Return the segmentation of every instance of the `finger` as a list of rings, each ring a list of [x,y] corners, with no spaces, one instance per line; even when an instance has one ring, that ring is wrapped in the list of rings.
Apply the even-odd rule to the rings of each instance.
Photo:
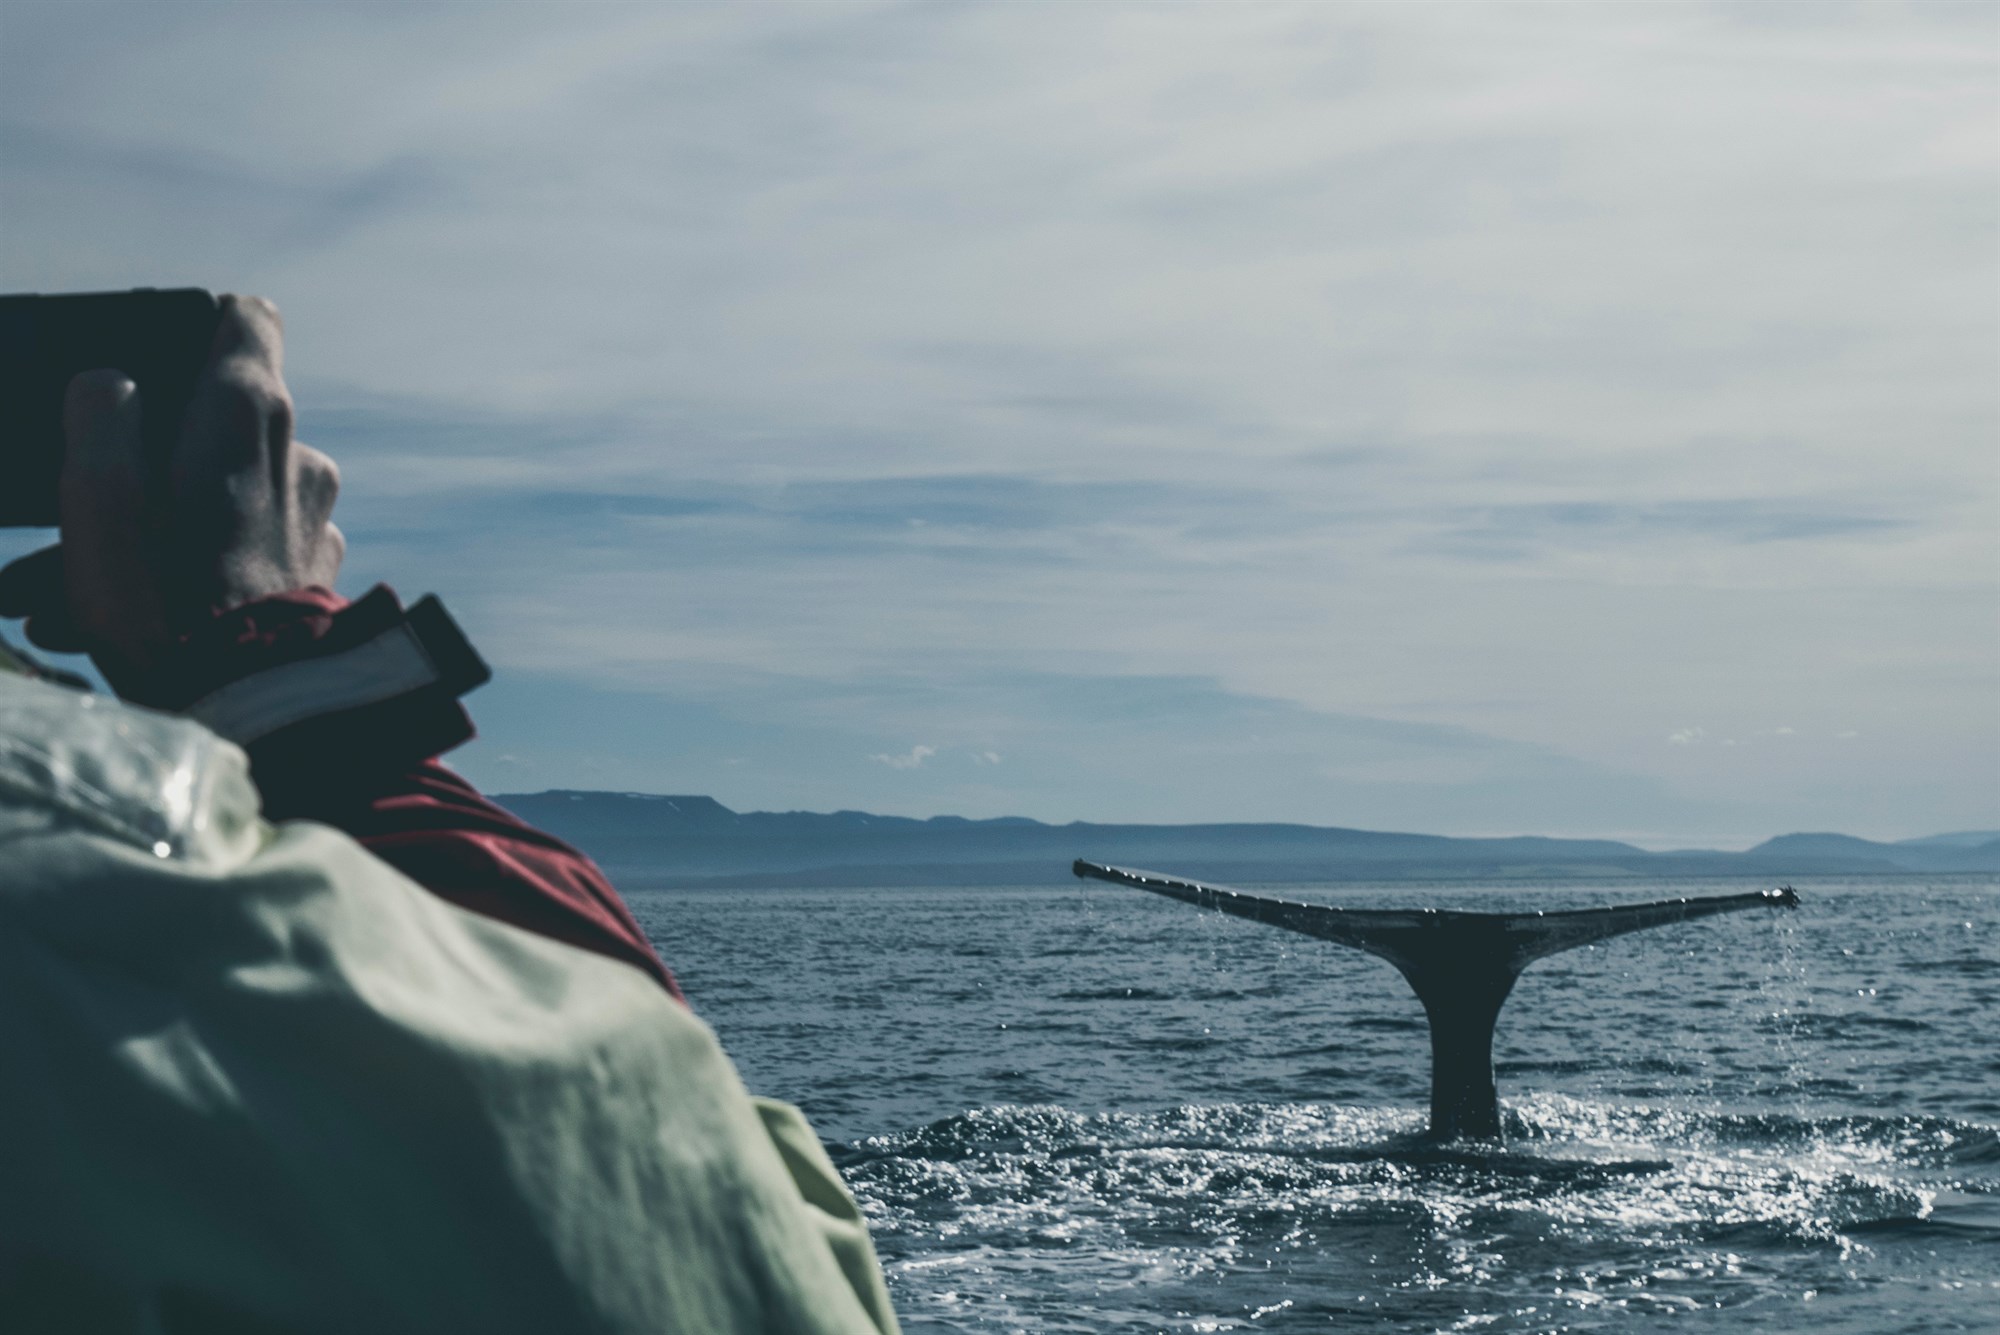
[[[300,514],[313,526],[324,524],[328,521],[339,496],[341,481],[338,465],[323,452],[302,442],[293,441],[290,451],[290,463],[295,473],[295,493]]]
[[[65,605],[76,634],[94,653],[105,648],[130,655],[164,637],[156,590],[158,574],[149,563],[144,453],[139,392],[130,379],[113,371],[91,371],[72,378],[65,401],[64,421],[66,448],[60,483]],[[61,639],[69,634],[53,616],[39,633]]]
[[[269,506],[287,485],[293,407],[281,375],[282,341],[275,307],[258,298],[224,297],[211,359],[192,397],[170,470],[170,489],[177,511],[199,530],[213,532],[217,508],[230,513]],[[261,483],[251,475],[262,472]]]
[[[211,361],[219,361],[229,358],[246,358],[268,366],[274,375],[282,375],[283,351],[283,324],[277,306],[265,298],[225,293],[219,300],[219,318],[211,350]]]
[[[65,455],[60,480],[60,507],[64,537],[80,536],[90,540],[122,534],[137,515],[143,502],[144,462],[139,391],[133,381],[115,370],[94,370],[73,377],[67,390],[64,408]]]
[[[30,616],[52,605],[60,604],[63,594],[63,554],[60,546],[49,546],[17,559],[0,569],[0,617],[20,618]]]
[[[318,547],[309,578],[310,583],[329,590],[334,589],[346,549],[344,534],[337,525],[328,522],[324,528],[324,540]]]

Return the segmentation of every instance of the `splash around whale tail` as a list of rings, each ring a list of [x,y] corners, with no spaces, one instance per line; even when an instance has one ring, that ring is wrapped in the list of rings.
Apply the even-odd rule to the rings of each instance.
[[[1800,899],[1790,887],[1738,895],[1678,899],[1573,911],[1503,914],[1432,910],[1365,910],[1332,908],[1260,896],[1149,872],[1078,861],[1071,868],[1076,876],[1110,881],[1369,952],[1391,963],[1405,976],[1426,1011],[1432,1043],[1431,1135],[1436,1138],[1499,1138],[1502,1129],[1490,1054],[1497,1017],[1521,971],[1538,959],[1613,936],[1749,908],[1796,908]]]

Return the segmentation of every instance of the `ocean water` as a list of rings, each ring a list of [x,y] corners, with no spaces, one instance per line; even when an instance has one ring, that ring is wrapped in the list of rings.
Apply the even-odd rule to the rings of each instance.
[[[1118,887],[635,892],[634,909],[754,1089],[798,1102],[812,1118],[865,1209],[908,1332],[1809,1330],[1820,1332],[2000,1331],[2000,877],[1802,881],[1800,910],[1745,912],[1623,937],[1539,962],[1524,974],[1501,1018],[1495,1065],[1512,1132],[1502,1146],[1429,1147],[1418,1141],[1429,1086],[1424,1016],[1400,976],[1371,956]],[[1490,888],[1407,884],[1280,889],[1284,896],[1352,906],[1536,909],[1745,891],[1742,881]]]

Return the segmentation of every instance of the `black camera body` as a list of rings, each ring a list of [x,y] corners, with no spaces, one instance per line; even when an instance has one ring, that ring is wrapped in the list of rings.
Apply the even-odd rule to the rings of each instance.
[[[59,522],[58,486],[64,453],[63,408],[69,380],[82,371],[114,367],[135,381],[141,394],[142,433],[150,458],[163,461],[170,454],[194,387],[209,358],[220,310],[216,297],[203,289],[139,289],[120,292],[0,295],[0,527],[53,526]]]

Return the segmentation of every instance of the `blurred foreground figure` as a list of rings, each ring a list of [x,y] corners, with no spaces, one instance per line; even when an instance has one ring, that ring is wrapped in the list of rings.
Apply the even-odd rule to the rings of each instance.
[[[78,377],[68,404],[62,545],[0,571],[0,613],[29,616],[29,636],[45,647],[88,651],[127,704],[77,691],[0,646],[0,1330],[82,1332],[893,1332],[896,1328],[864,1222],[797,1110],[750,1096],[611,887],[588,859],[493,806],[434,759],[471,735],[458,695],[485,678],[483,666],[433,601],[405,610],[384,588],[351,605],[329,592],[342,555],[332,463],[291,438],[275,311],[259,301],[227,301],[213,359],[165,479],[145,474],[131,382],[112,374]]]

